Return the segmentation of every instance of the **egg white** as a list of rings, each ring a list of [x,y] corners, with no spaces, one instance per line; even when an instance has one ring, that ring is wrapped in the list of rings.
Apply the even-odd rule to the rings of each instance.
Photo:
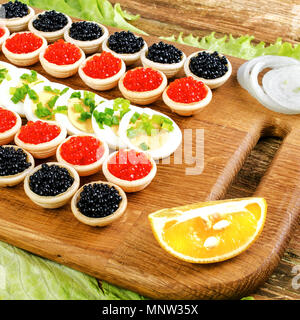
[[[28,121],[35,121],[40,120],[45,121],[51,123],[56,122],[52,120],[47,120],[38,118],[35,114],[32,109],[32,101],[28,95],[27,95],[24,101],[24,112],[25,116]],[[68,94],[71,90],[69,87],[59,83],[53,82],[47,81],[49,82],[44,82],[39,84],[34,87],[35,92],[39,95],[44,91],[44,86],[49,86],[53,89],[57,89],[62,91],[63,89],[68,88],[70,89],[64,94]],[[57,106],[57,103],[54,105]]]
[[[24,108],[24,102],[20,101],[16,104],[11,101],[12,96],[9,91],[11,87],[17,87],[21,81],[20,77],[25,73],[30,74],[30,70],[29,69],[21,68],[14,68],[16,69],[11,69],[10,74],[12,80],[3,82],[0,87],[0,96],[1,104],[4,105],[8,109],[18,113],[21,117],[25,117]],[[48,82],[47,78],[39,74],[38,75],[38,80],[42,80],[44,82]],[[29,86],[30,87],[34,89],[35,85],[33,84],[28,84]]]
[[[111,150],[116,150],[120,148],[126,148],[126,145],[127,146],[119,136],[114,132],[110,126],[104,125],[103,124],[103,129],[100,128],[93,115],[92,118],[92,124],[95,135],[101,140],[105,140]],[[114,100],[109,100],[105,102],[100,104],[95,110],[99,112],[104,112],[105,108],[113,108]],[[138,107],[131,105],[130,106],[130,110],[129,112],[133,111],[134,112],[142,112],[143,108]]]
[[[147,150],[146,152],[151,155],[154,160],[162,159],[167,157],[171,155],[178,148],[182,141],[182,134],[180,129],[176,123],[171,118],[164,114],[149,108],[145,108],[141,111],[151,116],[157,114],[165,117],[169,119],[173,122],[173,127],[174,127],[173,131],[169,132],[169,137],[164,145],[157,149],[153,150]],[[127,136],[127,129],[129,128],[130,120],[133,115],[135,111],[134,110],[129,112],[125,115],[121,121],[119,128],[119,135],[120,137],[128,147],[134,149],[138,151],[145,151],[140,148],[134,145]]]
[[[0,92],[2,91],[2,87],[6,87],[4,86],[8,83],[11,83],[13,79],[13,75],[17,72],[18,68],[13,65],[12,64],[1,61],[0,62],[0,69],[4,69],[4,68],[8,70],[8,74],[11,78],[10,80],[4,79],[0,85]],[[4,106],[3,100],[2,99],[2,95],[0,95],[0,105],[3,106]]]
[[[0,61],[0,69],[2,69],[6,68],[8,70],[8,74],[9,74],[11,78],[10,80],[4,79],[0,85],[0,88],[4,83],[9,82],[13,80],[12,75],[17,69],[18,71],[18,67],[15,66],[9,63],[2,61]]]
[[[75,127],[69,119],[68,115],[57,113],[55,117],[57,122],[61,125],[65,127],[67,129],[68,135],[87,134],[87,132],[82,131]],[[70,88],[67,93],[63,94],[65,95],[60,96],[56,103],[56,106],[61,106],[65,105],[67,106],[69,105],[68,101],[73,92],[81,92],[81,93],[83,97],[84,91],[89,91],[87,90],[75,90],[71,88]],[[106,101],[108,100],[96,94],[95,95],[95,101],[96,105],[100,103],[102,101]],[[93,133],[88,133],[91,135],[96,135]]]

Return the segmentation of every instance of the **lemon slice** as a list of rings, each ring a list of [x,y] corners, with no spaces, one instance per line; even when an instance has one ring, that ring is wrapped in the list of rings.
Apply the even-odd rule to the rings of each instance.
[[[195,263],[212,263],[226,260],[238,255],[247,249],[258,237],[263,228],[266,216],[267,209],[267,205],[264,198],[253,197],[239,199],[214,201],[198,203],[175,208],[163,209],[153,213],[148,216],[151,226],[154,235],[161,247],[172,255],[184,261]]]

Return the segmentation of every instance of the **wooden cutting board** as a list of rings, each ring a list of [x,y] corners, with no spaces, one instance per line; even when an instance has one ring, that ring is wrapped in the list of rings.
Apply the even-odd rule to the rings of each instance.
[[[71,212],[70,204],[55,210],[42,209],[30,201],[24,193],[23,183],[16,187],[0,189],[0,239],[36,254],[66,265],[96,277],[156,299],[216,299],[239,298],[253,291],[268,278],[276,266],[289,240],[297,221],[300,203],[300,164],[300,116],[279,115],[264,108],[244,90],[238,84],[236,78],[237,69],[244,61],[228,56],[233,66],[233,74],[225,85],[213,91],[213,99],[209,106],[199,115],[185,118],[171,113],[161,100],[149,106],[172,117],[182,130],[187,129],[203,129],[204,134],[203,139],[204,157],[199,160],[201,174],[193,175],[186,175],[186,169],[193,167],[191,155],[182,155],[182,164],[176,164],[173,157],[158,164],[158,173],[152,183],[143,191],[133,194],[128,194],[129,205],[125,215],[118,221],[104,228],[93,228],[78,222]],[[229,185],[243,164],[245,159],[260,137],[269,134],[285,138],[266,174],[262,180],[255,195],[265,197],[268,204],[268,211],[265,226],[258,240],[244,253],[228,261],[209,265],[201,265],[186,263],[174,258],[163,250],[154,239],[147,218],[148,214],[161,208],[177,206],[207,200],[222,199]],[[77,75],[67,79],[59,80],[47,75],[39,63],[31,68],[46,76],[51,81],[59,82],[77,89],[88,89]],[[122,96],[117,88],[107,92],[96,93],[110,99]],[[101,172],[92,176],[81,179],[81,185],[90,181],[105,180]],[[176,45],[188,55],[197,50],[190,46]],[[159,40],[153,37],[144,37],[148,45]],[[194,156],[196,143],[194,138],[193,144]],[[110,34],[118,29],[109,28]],[[0,60],[7,61],[1,53]],[[186,141],[183,146],[188,146],[190,142]]]

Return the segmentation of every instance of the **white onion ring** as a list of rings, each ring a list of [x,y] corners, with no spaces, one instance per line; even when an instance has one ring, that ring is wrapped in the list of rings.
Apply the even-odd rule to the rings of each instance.
[[[255,58],[247,62],[240,66],[237,73],[237,79],[240,85],[246,90],[263,105],[267,108],[273,111],[282,113],[291,114],[300,113],[300,108],[292,107],[282,103],[278,103],[278,101],[273,99],[269,94],[266,94],[263,88],[259,85],[258,80],[258,76],[261,71],[266,68],[271,68],[276,69],[288,66],[300,66],[300,61],[292,58],[281,56],[275,56],[271,55],[269,56],[264,56]]]
[[[293,66],[283,67],[278,69],[274,69],[265,74],[262,80],[263,87],[266,94],[270,96],[273,101],[283,107],[291,109],[298,111],[300,110],[300,65],[298,66]]]

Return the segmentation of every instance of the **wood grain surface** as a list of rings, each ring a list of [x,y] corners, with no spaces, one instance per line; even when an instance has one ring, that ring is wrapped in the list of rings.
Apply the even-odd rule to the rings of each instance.
[[[246,34],[254,35],[257,41],[263,41],[267,43],[272,43],[279,37],[286,41],[297,44],[300,42],[300,2],[296,0],[273,0],[269,1],[263,0],[253,0],[249,1],[237,0],[217,0],[201,1],[187,0],[183,1],[177,0],[159,0],[147,1],[148,6],[141,6],[137,1],[129,0],[111,0],[112,3],[120,2],[123,9],[135,14],[140,12],[141,18],[132,23],[152,35],[161,36],[178,35],[181,31],[185,35],[192,33],[196,36],[205,36],[214,30],[220,37],[226,34],[232,34],[237,37]],[[228,190],[225,198],[232,198],[252,195],[272,160],[282,141],[280,137],[262,137],[247,158],[243,166]],[[300,227],[298,226],[278,266],[274,272],[262,286],[251,295],[256,299],[300,299],[300,289],[292,288],[292,281],[295,276],[292,272],[293,268],[300,264]],[[181,8],[173,15],[169,14],[169,7]],[[226,28],[222,27],[226,16]],[[190,19],[191,11],[195,19]],[[204,22],[203,17],[207,17]],[[198,15],[193,14],[197,11]]]
[[[140,14],[142,19],[134,23],[145,31],[152,35],[165,36],[175,33],[184,32],[185,35],[192,33],[198,36],[206,35],[213,31],[221,35],[230,33],[234,36],[238,36],[247,34],[254,35],[257,40],[272,43],[279,37],[286,41],[296,43],[300,41],[300,4],[298,0],[250,0],[246,1],[240,0],[209,0],[205,1],[195,0],[158,0],[145,0],[141,1],[137,0],[111,0],[112,3],[120,2],[123,8],[135,14]]]
[[[0,205],[8,210],[0,213],[0,234],[2,239],[33,252],[92,274],[97,277],[142,293],[151,297],[179,298],[178,291],[182,298],[238,298],[246,294],[253,294],[255,298],[290,299],[299,299],[299,292],[291,288],[292,274],[292,267],[299,262],[299,230],[297,216],[299,209],[298,193],[299,169],[297,165],[299,151],[299,117],[280,116],[261,108],[248,94],[238,87],[235,76],[240,60],[231,58],[234,68],[234,75],[225,86],[216,90],[212,104],[199,116],[191,118],[182,118],[171,114],[160,101],[152,106],[170,115],[183,128],[205,128],[205,164],[203,173],[199,176],[184,176],[184,166],[161,164],[155,181],[144,191],[129,197],[130,205],[129,210],[121,222],[101,230],[96,230],[81,224],[74,219],[68,207],[49,212],[35,206],[27,200],[21,186],[1,192]],[[223,263],[209,266],[199,266],[182,263],[163,253],[154,240],[146,221],[147,213],[165,206],[171,206],[209,199],[239,197],[253,194],[265,195],[270,205],[268,219],[261,237],[248,251],[236,258]],[[77,76],[64,81],[60,81],[79,89],[86,88]],[[105,98],[113,98],[119,96],[118,89],[102,94]],[[174,190],[170,182],[174,185],[184,184],[186,192],[183,194],[181,189]],[[281,138],[269,138],[259,139],[261,134],[278,136]],[[180,46],[187,54],[195,50],[191,48]],[[39,64],[33,68],[45,75]],[[292,235],[290,246],[284,250]],[[142,19],[137,23],[143,29]],[[146,38],[150,44],[155,38]],[[270,166],[270,161],[275,154],[275,159]],[[279,267],[275,268],[283,254]],[[128,11],[136,13],[135,7]],[[87,177],[82,183],[91,180]],[[49,80],[58,81],[49,76]],[[173,192],[172,198],[169,191]]]

